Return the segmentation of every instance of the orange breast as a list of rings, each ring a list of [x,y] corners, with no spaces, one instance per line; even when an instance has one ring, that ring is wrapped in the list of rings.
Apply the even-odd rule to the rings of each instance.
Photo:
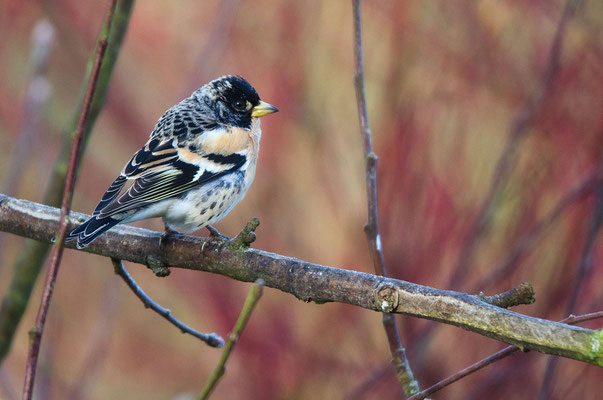
[[[203,143],[201,147],[205,153],[225,154],[224,155],[235,153],[248,149],[252,146],[252,140],[250,134],[252,132],[239,128],[230,128],[230,129],[216,133],[210,132],[206,133],[202,139]]]

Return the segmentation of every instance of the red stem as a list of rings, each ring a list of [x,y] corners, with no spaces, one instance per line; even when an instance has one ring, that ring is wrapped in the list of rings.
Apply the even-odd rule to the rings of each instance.
[[[71,198],[73,192],[76,167],[82,140],[83,132],[89,112],[99,73],[101,64],[107,45],[107,39],[102,37],[99,41],[91,75],[85,96],[76,132],[72,144],[63,197],[61,211],[55,245],[53,247],[51,257],[51,264],[46,277],[44,290],[34,326],[30,332],[30,347],[27,360],[22,399],[27,400],[32,399],[38,357],[45,323],[64,248],[64,239],[68,226],[67,219],[70,209]],[[109,26],[115,7],[116,0],[110,0],[108,13],[105,22],[106,26]]]

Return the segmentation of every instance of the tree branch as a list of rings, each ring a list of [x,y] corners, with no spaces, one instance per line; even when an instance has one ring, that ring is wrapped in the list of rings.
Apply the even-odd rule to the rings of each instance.
[[[491,364],[516,353],[521,349],[513,346],[509,346],[469,366],[448,377],[426,389],[412,396],[407,400],[421,400],[434,393],[467,376]],[[573,324],[599,318],[603,318],[603,311],[577,316],[571,315],[559,322]]]
[[[485,303],[475,296],[452,291],[436,289],[399,280],[309,263],[301,260],[250,248],[241,250],[225,248],[201,251],[203,239],[182,235],[167,243],[162,251],[159,246],[160,233],[128,226],[116,226],[87,247],[83,251],[146,265],[150,258],[166,266],[217,273],[237,280],[250,282],[263,278],[267,286],[292,294],[303,301],[347,303],[376,311],[404,314],[453,325],[521,348],[576,359],[603,367],[603,331],[590,330],[519,314]],[[60,211],[44,205],[0,195],[0,230],[46,242],[53,240]],[[84,214],[72,213],[71,218],[87,218]],[[76,245],[69,242],[66,246],[72,248]]]
[[[366,184],[368,220],[364,228],[373,262],[375,273],[382,276],[387,276],[379,231],[378,216],[377,173],[377,162],[378,158],[372,147],[372,136],[368,119],[364,81],[364,72],[361,19],[361,9],[360,0],[352,0],[354,33],[354,48],[355,70],[354,80],[360,129],[363,142],[363,150],[365,161],[365,174]],[[397,375],[407,397],[421,390],[415,379],[399,335],[395,316],[384,312],[382,321],[388,340],[393,363]]]

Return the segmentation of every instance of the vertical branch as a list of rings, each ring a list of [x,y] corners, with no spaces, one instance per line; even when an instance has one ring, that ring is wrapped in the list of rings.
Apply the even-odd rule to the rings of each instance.
[[[571,314],[574,310],[586,276],[592,265],[592,259],[596,241],[603,222],[603,179],[599,179],[595,192],[595,196],[592,216],[589,220],[586,238],[581,254],[578,268],[573,288],[567,302],[565,315]],[[553,379],[556,367],[559,360],[557,357],[551,357],[548,361],[545,371],[542,386],[540,391],[539,398],[544,400],[550,398],[552,388],[554,383]]]
[[[32,290],[50,248],[48,244],[33,240],[26,240],[15,262],[13,275],[9,286],[3,297],[0,307],[0,364],[9,351],[17,328],[29,301]],[[81,149],[82,155],[86,146],[86,142],[95,120],[103,107],[109,82],[113,71],[128,24],[134,0],[118,0],[110,26],[105,23],[98,38],[108,38],[108,45],[99,74],[97,85],[84,131]],[[64,131],[60,152],[56,160],[49,178],[49,182],[44,198],[44,204],[55,206],[61,204],[64,188],[69,154],[74,134],[76,130],[86,90],[87,84],[90,79],[94,57],[94,53],[90,59],[76,112]]]
[[[232,331],[229,335],[221,357],[214,371],[205,385],[199,398],[199,400],[203,400],[207,399],[215,388],[220,378],[224,375],[226,368],[226,363],[250,317],[252,312],[263,294],[263,289],[265,284],[262,279],[258,279],[254,283],[245,301],[244,305],[240,314]]]
[[[478,243],[489,227],[493,210],[494,201],[498,193],[507,181],[513,166],[514,157],[521,140],[527,134],[542,101],[550,91],[559,68],[563,38],[567,24],[579,5],[580,0],[568,0],[559,23],[550,49],[548,62],[538,85],[518,111],[511,125],[508,140],[495,168],[489,189],[481,206],[475,221],[466,238],[448,287],[455,288],[464,280],[472,258]]]
[[[68,167],[56,240],[51,253],[51,264],[47,274],[41,302],[37,315],[35,325],[30,332],[31,343],[27,361],[22,399],[32,399],[36,367],[46,318],[55,284],[64,247],[64,240],[68,224],[67,220],[73,191],[77,161],[79,154],[83,133],[99,73],[101,62],[107,46],[107,38],[103,37],[99,41],[95,60],[80,116],[77,130],[71,149]],[[115,7],[116,0],[110,0],[106,26],[109,26]]]
[[[377,156],[373,150],[372,143],[372,135],[368,120],[364,82],[364,72],[362,38],[361,21],[361,11],[360,0],[352,0],[354,32],[354,49],[355,71],[354,79],[360,128],[363,141],[363,151],[365,159],[366,193],[367,193],[368,219],[364,229],[367,237],[370,252],[376,274],[387,277],[379,232],[378,217],[377,178]],[[403,387],[405,394],[409,396],[420,390],[418,383],[414,378],[398,333],[395,316],[384,312],[383,317],[383,324],[388,340],[392,357],[392,363],[396,371],[399,381]]]

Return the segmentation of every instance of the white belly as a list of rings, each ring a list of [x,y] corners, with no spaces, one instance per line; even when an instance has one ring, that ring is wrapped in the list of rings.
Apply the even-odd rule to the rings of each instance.
[[[215,181],[191,190],[181,198],[172,200],[163,218],[164,222],[171,228],[183,232],[192,232],[219,221],[228,214],[237,203],[243,199],[253,179],[251,172],[255,173],[255,168],[251,171],[248,167],[246,173],[241,171],[227,175]]]

